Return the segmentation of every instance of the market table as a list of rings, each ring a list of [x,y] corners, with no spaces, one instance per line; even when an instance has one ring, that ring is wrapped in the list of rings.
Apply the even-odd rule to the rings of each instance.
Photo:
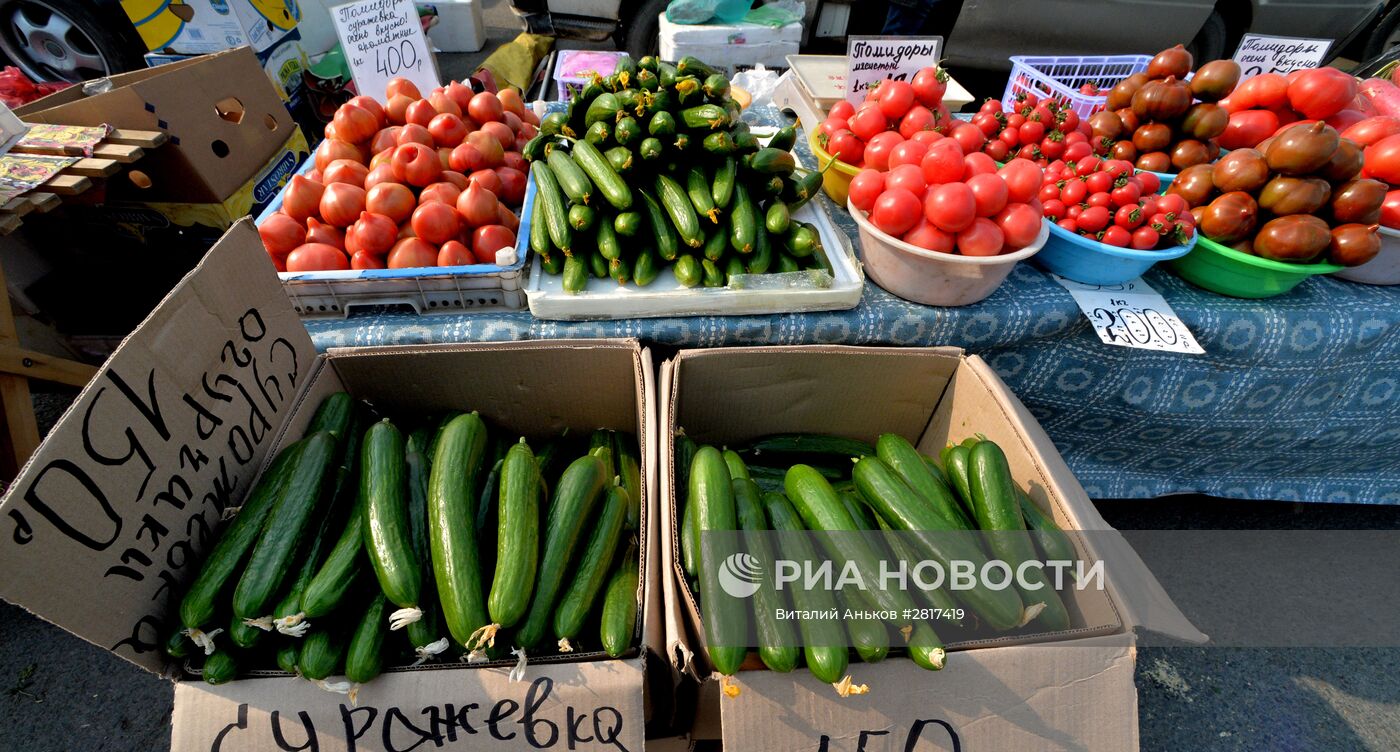
[[[955,345],[985,357],[1040,421],[1091,496],[1098,498],[1145,498],[1180,493],[1201,493],[1230,498],[1400,504],[1400,291],[1315,277],[1285,296],[1262,300],[1231,299],[1202,290],[1156,268],[1144,279],[1168,301],[1205,350],[1206,355],[1180,355],[1101,344],[1067,290],[1033,266],[1022,262],[999,290],[979,304],[961,308],[927,307],[894,297],[867,280],[860,304],[850,311],[727,317],[717,316],[582,322],[536,321],[528,311],[416,314],[381,311],[306,322],[317,347],[567,338],[628,337],[681,348],[776,344]],[[854,220],[823,196],[818,200],[858,248]],[[781,116],[771,107],[752,114],[759,123],[776,123]],[[799,159],[813,164],[804,138],[798,138]]]

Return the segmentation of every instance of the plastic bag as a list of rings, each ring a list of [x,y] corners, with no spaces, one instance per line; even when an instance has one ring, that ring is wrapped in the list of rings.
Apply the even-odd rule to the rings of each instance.
[[[761,106],[771,104],[771,99],[779,80],[779,74],[775,71],[767,69],[761,64],[752,69],[740,72],[734,76],[731,83],[745,90],[751,95],[752,99],[748,107]]]
[[[14,66],[6,66],[0,73],[0,101],[10,108],[16,108],[22,105],[72,85],[68,83],[55,83],[41,82],[37,84],[28,78],[24,73]]]
[[[752,5],[752,0],[671,0],[666,11],[667,19],[673,23],[689,25],[705,24],[712,21],[716,23],[733,24],[744,20]]]
[[[805,5],[797,0],[774,0],[774,1],[749,11],[743,20],[747,23],[762,25],[778,28],[794,23],[800,23],[804,17]]]

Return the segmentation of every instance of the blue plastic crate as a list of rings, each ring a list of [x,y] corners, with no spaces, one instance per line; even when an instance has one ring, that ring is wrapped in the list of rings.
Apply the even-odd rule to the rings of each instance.
[[[1002,101],[1007,104],[1019,94],[1028,93],[1043,99],[1049,98],[1067,103],[1082,119],[1105,108],[1107,89],[1132,74],[1145,71],[1152,57],[1147,55],[1121,55],[1117,56],[1011,56],[1013,66]],[[1093,83],[1104,91],[1105,95],[1089,95],[1079,92],[1084,83]]]

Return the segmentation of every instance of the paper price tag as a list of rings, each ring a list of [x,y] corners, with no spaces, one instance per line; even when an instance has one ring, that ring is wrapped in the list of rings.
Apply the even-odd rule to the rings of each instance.
[[[922,38],[890,36],[851,36],[848,40],[848,67],[845,79],[845,99],[853,104],[858,104],[863,101],[869,88],[878,81],[888,79],[908,81],[922,68],[937,65],[943,39],[937,36]]]
[[[1286,74],[1296,69],[1320,67],[1334,40],[1280,37],[1252,34],[1246,34],[1242,39],[1232,59],[1241,66],[1243,79],[1267,72]]]
[[[1117,285],[1087,285],[1051,275],[1053,279],[1069,291],[1103,342],[1111,345],[1168,352],[1205,354],[1187,327],[1176,315],[1164,298],[1139,278]]]
[[[385,86],[391,78],[402,77],[413,82],[424,96],[440,85],[434,57],[428,44],[413,0],[359,0],[332,8],[332,18],[359,93],[383,101]]]

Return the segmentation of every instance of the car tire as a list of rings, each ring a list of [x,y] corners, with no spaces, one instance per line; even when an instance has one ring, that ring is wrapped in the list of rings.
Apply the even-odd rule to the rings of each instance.
[[[659,15],[664,12],[668,4],[668,0],[643,0],[631,15],[633,21],[630,26],[620,27],[621,37],[619,47],[625,50],[634,61],[649,55],[659,55]]]
[[[1364,48],[1363,59],[1372,61],[1400,42],[1400,11],[1400,6],[1395,6],[1386,11],[1368,37]]]
[[[130,25],[126,18],[114,19],[87,0],[0,0],[0,50],[31,79],[38,81],[78,81],[110,75],[143,67],[143,50],[133,28],[128,34],[116,21]],[[46,54],[36,48],[37,40],[49,38],[61,55]],[[26,25],[33,31],[27,36],[20,29]],[[70,29],[68,34],[57,34],[64,28]]]
[[[1223,17],[1218,10],[1212,10],[1195,37],[1187,46],[1197,64],[1222,58],[1226,54],[1227,26]]]

